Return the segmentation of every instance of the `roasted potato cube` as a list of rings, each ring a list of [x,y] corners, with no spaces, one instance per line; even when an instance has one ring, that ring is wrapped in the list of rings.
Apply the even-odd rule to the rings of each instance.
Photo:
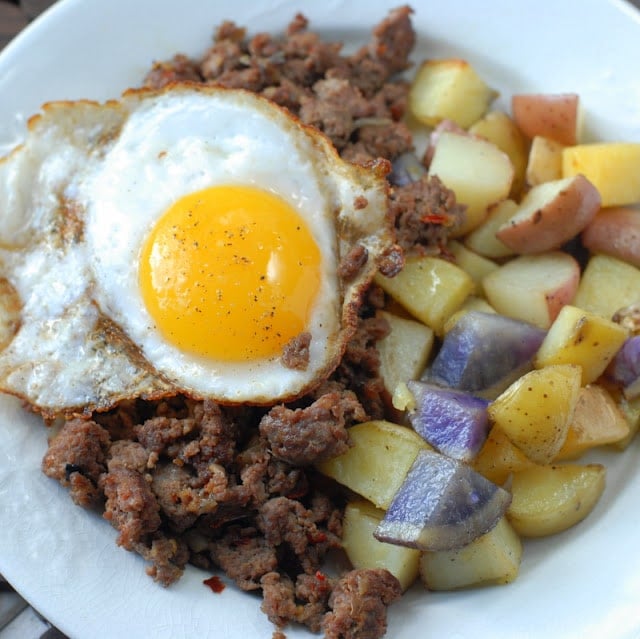
[[[403,590],[409,588],[417,578],[420,558],[420,550],[378,541],[373,534],[385,513],[365,500],[357,500],[347,504],[344,514],[343,525],[342,545],[350,561],[355,568],[385,568],[399,580]]]
[[[399,383],[419,378],[426,365],[434,342],[434,331],[422,323],[414,320],[401,317],[385,311],[379,311],[377,315],[387,320],[390,326],[390,333],[376,344],[380,357],[380,374],[388,391],[392,394]]]
[[[427,60],[421,64],[414,78],[409,95],[409,107],[414,117],[419,121],[429,126],[434,126],[444,119],[453,121],[465,129],[480,118],[486,111],[489,105],[497,95],[478,75],[472,66],[465,60],[452,58]]]
[[[582,369],[582,386],[591,383],[598,379],[622,345],[627,336],[627,331],[617,323],[571,305],[565,305],[560,312],[549,329],[534,359],[534,367],[539,368],[553,364],[578,364]]]
[[[452,236],[461,237],[481,224],[488,214],[489,207],[507,198],[510,192],[513,180],[514,170],[509,157],[494,144],[483,139],[444,130],[439,136],[428,171],[429,175],[437,175],[446,186],[455,192],[457,201],[466,206],[464,221],[460,226],[452,231]]]
[[[549,463],[553,460],[563,445],[579,397],[581,374],[580,366],[564,364],[552,365],[527,373],[506,389],[488,408],[490,420],[506,434],[509,439],[533,461],[539,464]]]
[[[514,121],[505,113],[501,111],[490,111],[481,119],[476,122],[470,127],[469,132],[490,141],[509,156],[514,169],[514,176],[511,191],[511,197],[520,197],[525,181],[525,172],[527,167],[529,146],[528,142]]]
[[[517,577],[522,555],[522,544],[519,537],[504,516],[494,528],[466,546],[455,550],[432,552],[425,552],[420,561],[420,576],[425,586],[431,590],[451,590],[473,586],[503,584],[511,582]]]
[[[379,508],[386,510],[403,482],[419,451],[430,447],[416,432],[409,428],[385,421],[372,421],[354,425],[348,430],[353,446],[345,453],[320,463],[317,468],[324,474],[332,478],[370,501]]]
[[[605,486],[605,467],[599,464],[578,465],[573,463],[565,465],[532,467],[514,474],[511,487],[512,502],[507,512],[507,517],[516,532],[525,537],[539,537],[558,533],[576,524],[585,518],[592,510],[602,494]]]
[[[630,428],[622,411],[608,392],[600,386],[594,384],[581,388],[575,411],[564,443],[554,461],[576,459],[589,449],[607,444],[622,442],[630,434]]]
[[[610,320],[616,312],[638,299],[640,288],[640,269],[618,259],[607,255],[594,255],[590,259],[583,273],[572,305],[597,314]]]
[[[601,195],[603,207],[640,203],[640,180],[638,174],[640,163],[640,143],[609,142],[578,145],[566,147],[562,153],[562,165],[564,177],[582,174],[596,186]]]
[[[514,445],[504,432],[497,427],[493,427],[490,431],[485,443],[472,463],[473,468],[481,474],[498,485],[504,484],[512,473],[531,467],[535,465],[519,448]]]
[[[415,317],[434,330],[438,336],[442,334],[444,324],[448,317],[459,308],[474,288],[473,280],[464,270],[452,263],[436,257],[425,256],[407,259],[405,266],[399,274],[392,278],[376,275],[375,281],[393,298]]]

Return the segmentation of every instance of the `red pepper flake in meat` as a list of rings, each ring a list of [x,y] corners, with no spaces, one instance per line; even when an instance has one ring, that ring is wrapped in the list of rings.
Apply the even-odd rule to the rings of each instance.
[[[308,538],[309,542],[314,544],[326,542],[327,540],[327,535],[322,532],[318,531],[313,534],[308,534]]]
[[[428,223],[446,225],[451,225],[452,223],[450,216],[439,214],[427,214],[421,217],[421,222]]]

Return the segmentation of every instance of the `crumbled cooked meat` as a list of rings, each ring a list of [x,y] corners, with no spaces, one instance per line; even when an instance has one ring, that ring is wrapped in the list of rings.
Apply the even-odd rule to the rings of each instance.
[[[210,551],[213,561],[224,570],[227,575],[243,590],[256,590],[260,588],[262,577],[268,573],[276,572],[278,568],[278,560],[275,548],[269,544],[263,536],[259,535],[255,528],[247,528],[229,527],[221,539],[212,542]]]
[[[275,406],[260,421],[260,433],[267,438],[274,456],[292,465],[310,465],[327,458],[341,454],[348,449],[348,433],[345,427],[357,421],[365,421],[367,416],[354,394],[348,391],[327,393],[307,407],[293,410],[281,405]]]
[[[383,317],[370,317],[361,319],[355,334],[348,344],[340,364],[330,378],[337,382],[344,388],[353,391],[370,419],[380,419],[384,418],[388,401],[388,392],[380,375],[380,357],[376,346],[376,342],[388,335],[390,328],[388,322]]]
[[[368,253],[367,248],[357,243],[341,260],[338,269],[338,274],[343,281],[348,281],[354,278],[360,270],[366,263],[368,258]]]
[[[286,625],[288,621],[297,617],[297,605],[295,599],[295,588],[291,578],[286,575],[282,575],[277,572],[269,572],[261,577],[260,584],[262,588],[263,598],[261,609],[268,617],[271,622],[275,625],[281,627]]]
[[[172,529],[181,532],[192,526],[200,515],[214,513],[218,507],[217,494],[208,489],[208,484],[203,488],[191,487],[192,474],[184,467],[171,463],[161,463],[157,468],[152,477],[152,490],[158,501],[163,513],[170,520]],[[223,486],[222,496],[226,488],[226,482]]]
[[[256,519],[256,524],[268,544],[276,548],[284,545],[293,552],[303,571],[307,574],[313,574],[320,566],[320,562],[329,548],[340,548],[340,540],[326,530],[321,530],[316,523],[313,511],[307,508],[299,501],[285,497],[274,497],[263,504]]]
[[[113,443],[109,450],[109,461],[108,463],[109,469],[123,468],[135,471],[139,473],[144,473],[149,459],[149,453],[139,442],[124,440],[118,440]]]
[[[134,549],[138,553],[151,564],[146,570],[147,574],[164,586],[168,586],[180,578],[189,559],[189,552],[187,546],[183,541],[158,535],[152,540],[150,545],[139,543],[135,544]]]
[[[200,73],[198,64],[184,55],[178,54],[169,61],[155,63],[145,79],[145,85],[151,88],[160,88],[165,86],[174,82],[187,81],[199,82],[203,79]]]
[[[273,572],[265,574],[261,580],[263,595],[262,610],[275,625],[282,627],[291,619],[308,626],[312,632],[320,632],[322,620],[327,609],[329,596],[335,581],[319,571],[312,575],[302,574],[297,577],[295,585],[289,576]]]
[[[313,125],[327,135],[338,150],[343,149],[350,139],[356,128],[357,118],[364,117],[372,114],[369,102],[365,99],[360,90],[350,84],[346,79],[331,78],[321,80],[315,83],[312,88],[312,94],[301,96],[299,116],[304,123]]]
[[[120,466],[116,466],[108,471],[101,479],[101,486],[106,497],[104,517],[120,532],[116,543],[131,551],[135,544],[143,540],[144,536],[157,530],[161,525],[160,507],[151,490],[149,483],[144,475],[136,471]]]
[[[394,10],[378,25],[373,29],[373,37],[368,46],[369,56],[384,63],[387,67],[389,76],[404,70],[409,66],[408,60],[409,55],[415,44],[415,33],[410,18],[412,11],[410,7],[405,5]]]
[[[393,277],[401,271],[405,263],[405,255],[401,245],[396,244],[378,258],[378,269],[381,274],[387,277]]]
[[[295,337],[286,344],[283,350],[282,363],[288,368],[296,370],[306,370],[309,363],[309,349],[311,342],[311,333],[307,332],[303,332]]]
[[[386,607],[401,594],[397,580],[383,570],[353,570],[338,580],[319,571],[326,554],[340,546],[343,511],[326,478],[320,482],[312,464],[349,449],[348,428],[355,423],[386,415],[389,398],[380,375],[377,342],[387,334],[390,326],[374,312],[385,305],[385,293],[374,284],[366,292],[358,327],[337,369],[309,395],[292,404],[267,408],[229,407],[179,396],[158,401],[134,399],[89,420],[70,420],[52,442],[43,462],[43,472],[68,487],[75,502],[86,506],[104,504],[104,515],[118,531],[118,544],[141,555],[149,564],[146,572],[165,587],[180,577],[187,562],[211,570],[219,568],[243,590],[262,591],[264,611],[279,629],[294,620],[331,639],[372,639],[382,636],[386,627]],[[327,134],[344,160],[359,163],[387,176],[393,159],[413,149],[413,139],[403,120],[410,86],[399,74],[410,66],[409,55],[415,39],[409,6],[395,8],[373,31],[370,41],[350,56],[343,53],[341,43],[323,41],[301,13],[295,16],[281,37],[260,33],[248,37],[245,29],[227,21],[217,28],[212,45],[198,61],[182,55],[154,64],[144,81],[147,87],[160,88],[177,81],[202,82],[255,91]],[[394,218],[399,242],[376,260],[380,273],[391,278],[403,267],[406,252],[439,252],[465,211],[437,178],[424,179],[401,188],[389,181],[390,213]],[[291,369],[305,369],[309,356],[309,334],[302,333],[284,348],[282,362]],[[356,277],[370,255],[360,244],[343,254],[338,268],[343,281]],[[368,204],[363,198],[353,203],[364,215]]]
[[[69,488],[71,497],[76,504],[86,507],[97,504],[102,500],[97,486],[100,476],[106,469],[106,456],[110,443],[110,437],[106,430],[91,420],[74,419],[65,423],[57,435],[50,443],[42,463],[43,472],[49,477],[57,480],[64,486]]]
[[[439,252],[440,248],[445,245],[449,234],[462,222],[466,207],[457,203],[454,192],[443,185],[438,177],[425,175],[418,180],[393,189],[390,196],[390,207],[395,220],[397,242],[408,252],[427,253]]]
[[[333,590],[329,599],[330,612],[324,617],[322,624],[326,639],[377,639],[385,634],[387,626],[386,608],[401,596],[401,587],[396,577],[386,570],[380,569],[361,569],[351,571],[341,578]]]

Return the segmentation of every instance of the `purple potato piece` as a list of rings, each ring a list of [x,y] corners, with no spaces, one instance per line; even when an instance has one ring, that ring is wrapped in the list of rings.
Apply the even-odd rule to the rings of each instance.
[[[465,462],[472,461],[486,440],[489,428],[487,408],[489,401],[483,398],[476,397],[466,392],[453,389],[448,389],[416,381],[410,381],[406,384],[416,400],[416,408],[408,414],[411,425],[416,432],[441,453]]]
[[[609,365],[606,372],[606,376],[617,385],[621,387],[626,398],[630,400],[640,395],[640,335],[635,335],[627,339]]]
[[[387,177],[388,181],[394,186],[405,186],[411,183],[418,181],[421,177],[427,173],[427,170],[413,152],[407,152],[398,156],[392,163],[392,170]]]
[[[422,450],[418,455],[401,487],[396,494],[387,512],[373,534],[380,541],[427,551],[450,550],[464,546],[491,530],[504,515],[511,501],[510,493],[490,481],[462,462],[430,450]]]
[[[431,366],[426,372],[422,380],[438,385],[466,391],[494,398],[512,381],[531,368],[531,363],[547,332],[526,322],[495,314],[476,311],[470,311],[460,318],[453,328],[446,334],[441,347]]]

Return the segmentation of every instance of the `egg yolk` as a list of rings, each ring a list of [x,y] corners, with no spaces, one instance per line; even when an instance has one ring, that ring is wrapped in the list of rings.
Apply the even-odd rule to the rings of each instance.
[[[280,354],[284,345],[305,330],[320,287],[321,271],[321,253],[306,224],[294,208],[276,195],[253,187],[226,185],[213,187],[182,197],[159,218],[143,245],[140,266],[140,286],[147,309],[164,337],[181,350],[225,361],[245,361]]]

